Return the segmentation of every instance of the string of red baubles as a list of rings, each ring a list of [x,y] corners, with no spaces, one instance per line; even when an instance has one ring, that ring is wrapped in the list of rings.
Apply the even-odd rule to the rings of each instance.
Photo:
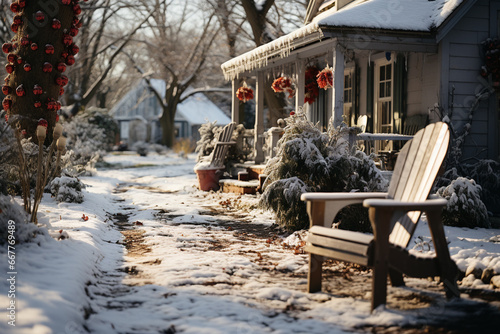
[[[26,96],[31,88],[31,93],[36,96],[41,96],[44,92],[43,87],[36,83],[33,87],[24,87],[23,83],[14,88],[7,84],[10,80],[10,74],[17,70],[23,70],[30,73],[33,70],[31,64],[24,61],[21,57],[14,53],[18,48],[27,47],[33,52],[37,52],[41,47],[34,42],[30,41],[29,36],[25,35],[20,38],[16,35],[11,42],[7,42],[2,45],[2,50],[7,56],[8,63],[4,66],[8,76],[4,79],[5,83],[2,87],[2,93],[6,96],[2,103],[3,109],[8,112],[12,105],[12,100],[10,95],[15,93],[19,97]],[[55,84],[59,86],[59,95],[64,95],[64,88],[68,83],[68,77],[63,74],[66,70],[67,66],[72,66],[75,62],[75,56],[79,51],[79,47],[74,43],[73,38],[77,36],[82,23],[78,17],[82,11],[78,0],[61,0],[62,5],[71,6],[74,14],[71,27],[63,33],[62,41],[65,47],[58,62],[54,65],[48,62],[44,63],[41,69],[44,73],[51,73],[55,69],[61,74],[55,77]],[[11,26],[11,30],[16,34],[19,28],[23,23],[23,18],[22,14],[28,0],[16,0],[10,6],[11,11],[15,14]],[[51,98],[47,98],[45,104],[47,109],[56,111],[61,109],[61,103]],[[34,17],[38,22],[43,23],[47,19],[47,15],[42,11],[37,11]],[[47,44],[42,47],[43,52],[48,55],[53,55],[55,51],[54,46],[50,44]],[[61,29],[61,22],[58,18],[53,18],[51,24],[51,28],[55,30]],[[37,99],[34,103],[34,108],[41,108],[43,103]]]

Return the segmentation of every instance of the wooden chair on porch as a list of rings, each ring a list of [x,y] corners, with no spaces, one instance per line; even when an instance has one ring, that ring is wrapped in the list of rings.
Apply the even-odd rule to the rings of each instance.
[[[225,126],[220,134],[213,150],[210,156],[210,167],[216,168],[220,168],[224,167],[224,162],[230,145],[236,144],[236,142],[231,141],[231,138],[236,125],[236,123],[232,122]]]
[[[306,201],[311,224],[305,249],[310,253],[309,265],[308,288],[309,292],[321,291],[322,262],[324,257],[352,262],[373,268],[372,299],[372,310],[378,306],[386,303],[387,278],[388,274],[393,286],[404,286],[403,275],[420,278],[440,276],[445,288],[447,297],[460,297],[456,282],[458,271],[456,264],[451,260],[441,220],[441,212],[446,203],[445,199],[428,199],[430,191],[446,154],[449,142],[449,131],[446,123],[434,123],[419,131],[402,149],[398,157],[389,188],[388,193],[307,193],[302,195],[302,200]],[[369,209],[370,222],[373,228],[373,235],[331,228],[333,220],[342,207],[360,202]],[[418,223],[421,213],[425,211],[436,253],[434,258],[411,256],[406,249]]]

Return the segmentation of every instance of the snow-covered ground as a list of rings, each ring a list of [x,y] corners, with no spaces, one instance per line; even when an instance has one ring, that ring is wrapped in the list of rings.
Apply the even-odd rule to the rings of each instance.
[[[274,227],[271,214],[256,208],[257,196],[200,192],[196,187],[196,177],[193,171],[194,157],[183,159],[173,154],[142,157],[130,153],[108,155],[105,160],[116,167],[98,170],[97,176],[83,178],[85,201],[81,204],[58,203],[46,194],[41,205],[39,220],[54,238],[39,236],[37,242],[17,246],[15,264],[15,327],[8,324],[11,282],[4,279],[9,271],[5,251],[1,255],[0,333],[142,333],[338,333],[394,329],[398,332],[408,329],[444,328],[450,330],[497,332],[500,319],[498,292],[471,276],[464,279],[462,300],[446,301],[442,286],[427,280],[409,279],[407,288],[389,288],[388,305],[370,313],[370,273],[341,263],[332,262],[326,265],[324,293],[306,294],[307,255],[301,251],[303,232],[282,237]],[[446,227],[451,255],[463,272],[469,267],[492,268],[500,274],[500,230],[450,228]],[[428,251],[431,239],[424,220],[412,240],[413,251]],[[490,303],[473,297],[470,291],[490,297]],[[57,240],[57,236],[67,234],[69,238]]]

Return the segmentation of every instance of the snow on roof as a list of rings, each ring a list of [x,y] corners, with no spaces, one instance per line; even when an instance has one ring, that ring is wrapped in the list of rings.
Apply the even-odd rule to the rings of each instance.
[[[273,41],[223,63],[221,67],[227,80],[236,78],[240,73],[258,68],[267,65],[270,58],[277,56],[284,58],[288,56],[292,50],[298,47],[297,40],[310,36],[319,40],[324,36],[321,28],[336,27],[355,27],[371,29],[390,30],[423,31],[429,31],[440,26],[453,11],[461,4],[464,0],[400,0],[396,1],[378,0],[356,0],[337,11],[334,7],[316,16],[309,24]]]
[[[198,93],[191,96],[177,106],[177,115],[178,115],[187,121],[192,125],[200,125],[210,121],[210,122],[217,121],[217,125],[225,125],[230,123],[231,119],[219,108],[202,93]]]
[[[318,15],[314,20],[320,27],[324,26],[341,27],[358,27],[397,30],[422,31],[429,31],[439,26],[464,0],[437,0],[433,1],[425,0],[400,0],[396,1],[378,0],[357,0],[338,11],[333,8]]]

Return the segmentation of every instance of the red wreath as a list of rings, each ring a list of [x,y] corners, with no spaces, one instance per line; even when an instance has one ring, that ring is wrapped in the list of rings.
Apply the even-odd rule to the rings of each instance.
[[[306,69],[305,76],[305,94],[304,103],[307,103],[312,104],[316,99],[319,95],[319,88],[316,79],[319,73],[319,71],[316,66],[311,66]]]
[[[278,93],[280,92],[284,92],[288,93],[288,98],[293,98],[295,94],[295,91],[292,86],[292,80],[288,77],[280,77],[276,79],[272,82],[271,88],[272,88],[274,92]]]
[[[326,90],[326,89],[334,87],[333,86],[333,72],[332,68],[327,65],[328,66],[317,74],[317,81],[318,87]]]
[[[253,90],[246,85],[246,83],[243,83],[243,86],[238,89],[236,93],[237,98],[241,101],[245,103],[249,100],[251,100],[254,98],[254,94]]]

